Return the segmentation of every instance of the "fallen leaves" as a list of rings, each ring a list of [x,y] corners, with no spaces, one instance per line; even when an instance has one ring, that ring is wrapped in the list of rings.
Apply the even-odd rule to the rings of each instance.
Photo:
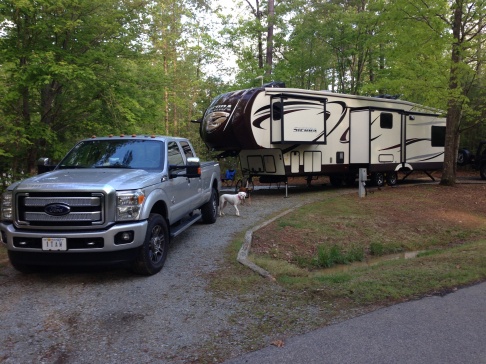
[[[285,343],[281,340],[276,340],[271,343],[271,344],[279,348],[280,348],[284,347]]]

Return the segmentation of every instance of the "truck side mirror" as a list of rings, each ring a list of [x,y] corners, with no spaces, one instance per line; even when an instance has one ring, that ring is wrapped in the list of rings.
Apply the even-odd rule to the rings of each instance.
[[[201,170],[200,159],[196,157],[191,157],[187,159],[186,172],[188,178],[196,178],[201,176]]]
[[[201,176],[201,169],[200,162],[199,158],[195,157],[190,157],[187,159],[187,163],[184,167],[184,165],[169,165],[169,170],[171,171],[175,171],[180,170],[185,168],[187,172],[183,173],[170,173],[170,178],[178,177],[197,178]]]
[[[57,165],[53,165],[51,159],[49,158],[39,158],[37,162],[37,173],[40,174],[50,171],[52,171],[56,166]]]

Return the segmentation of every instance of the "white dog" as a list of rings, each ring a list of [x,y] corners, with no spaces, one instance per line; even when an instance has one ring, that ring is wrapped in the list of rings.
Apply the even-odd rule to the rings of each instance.
[[[240,216],[237,206],[243,202],[247,196],[245,192],[237,192],[239,193],[233,195],[227,194],[225,194],[221,195],[220,200],[219,206],[220,210],[219,212],[219,216],[223,216],[224,215],[223,210],[225,207],[227,203],[228,203],[234,206],[236,210],[236,216]]]

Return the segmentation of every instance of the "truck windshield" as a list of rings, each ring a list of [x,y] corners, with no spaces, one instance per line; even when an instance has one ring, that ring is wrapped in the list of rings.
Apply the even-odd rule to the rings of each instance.
[[[57,168],[122,168],[145,169],[162,169],[164,164],[164,142],[156,140],[105,140],[95,140],[83,141],[77,144],[66,156],[59,164]]]

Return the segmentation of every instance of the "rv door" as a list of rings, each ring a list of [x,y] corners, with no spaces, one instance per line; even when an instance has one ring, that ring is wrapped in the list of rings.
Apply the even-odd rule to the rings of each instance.
[[[350,163],[353,164],[365,164],[370,163],[370,136],[371,116],[371,112],[368,108],[364,110],[354,111],[350,112],[349,135]]]

